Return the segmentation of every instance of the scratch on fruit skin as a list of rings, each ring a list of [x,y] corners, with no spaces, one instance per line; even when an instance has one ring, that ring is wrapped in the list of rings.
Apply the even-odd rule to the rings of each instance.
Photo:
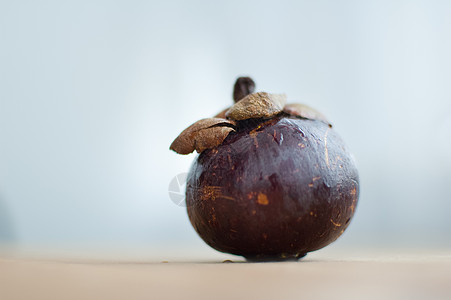
[[[234,201],[237,200],[233,197],[222,195],[220,195],[220,198]]]
[[[230,154],[227,155],[228,163],[233,166],[233,161],[230,155]]]
[[[249,134],[252,138],[254,142],[255,147],[258,148],[259,146],[257,136],[257,132],[255,131],[251,131]]]
[[[350,207],[350,208],[352,212],[353,213],[354,213],[357,200],[356,194],[357,196],[357,190],[355,185],[351,191],[350,190],[350,194],[353,198],[353,201]]]
[[[341,227],[341,224],[334,222],[334,220],[332,219],[330,219],[331,223],[335,226],[337,227]]]
[[[329,168],[330,166],[329,161],[329,157],[327,145],[327,141],[328,133],[330,129],[330,127],[328,127],[325,133],[324,139],[325,153],[325,158],[326,164]]]

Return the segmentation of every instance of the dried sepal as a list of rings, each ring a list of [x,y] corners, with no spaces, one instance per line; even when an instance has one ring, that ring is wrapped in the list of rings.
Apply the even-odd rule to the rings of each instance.
[[[199,153],[203,152],[204,150],[213,148],[219,146],[229,134],[230,132],[235,130],[231,127],[225,126],[216,126],[200,130],[195,139],[194,140],[194,144],[195,150]]]
[[[239,121],[254,118],[268,118],[273,116],[281,112],[286,102],[286,95],[282,94],[271,94],[264,92],[259,92],[250,94],[245,97],[233,105],[226,113],[226,118]]]
[[[283,109],[284,112],[290,115],[295,116],[302,118],[314,120],[318,120],[327,123],[331,128],[332,126],[325,116],[321,113],[307,105],[296,103],[289,103],[291,104],[286,104],[284,108]]]
[[[221,118],[206,118],[208,119],[203,119],[196,122],[184,130],[173,142],[170,147],[170,149],[180,154],[187,154],[191,153],[195,150],[199,153],[207,149],[216,147],[221,144],[231,131],[234,131],[234,122],[232,121]]]

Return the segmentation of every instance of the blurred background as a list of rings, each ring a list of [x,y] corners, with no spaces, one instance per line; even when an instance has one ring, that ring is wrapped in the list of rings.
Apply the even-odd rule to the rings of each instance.
[[[451,1],[282,1],[180,1],[0,1],[0,245],[18,250],[49,249],[102,249],[136,251],[140,249],[171,249],[182,252],[187,248],[210,251],[192,229],[184,207],[173,204],[168,195],[169,182],[176,176],[187,171],[195,155],[181,156],[168,150],[170,143],[185,128],[196,120],[213,115],[232,103],[232,86],[237,76],[250,75],[256,80],[258,90],[287,93],[288,99],[313,106],[328,116],[355,156],[360,171],[361,193],[356,215],[347,231],[332,247],[451,247]]]

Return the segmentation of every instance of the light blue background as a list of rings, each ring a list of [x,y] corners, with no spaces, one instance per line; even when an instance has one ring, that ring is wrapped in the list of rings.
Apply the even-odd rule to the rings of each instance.
[[[361,198],[355,218],[339,244],[368,246],[451,245],[451,40],[451,1],[282,1],[0,1],[0,243],[11,243],[19,248],[50,247],[101,247],[105,245],[139,247],[171,245],[205,247],[189,224],[185,210],[170,201],[167,190],[170,180],[179,173],[186,172],[194,156],[180,156],[168,150],[169,145],[182,129],[200,118],[211,116],[230,104],[232,87],[236,76],[245,74],[253,76],[260,91],[285,92],[290,100],[309,104],[327,115],[355,155],[361,175]]]

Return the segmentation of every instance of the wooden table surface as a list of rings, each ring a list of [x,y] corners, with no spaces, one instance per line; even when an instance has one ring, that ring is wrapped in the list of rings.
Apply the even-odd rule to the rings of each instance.
[[[240,258],[215,254],[203,258],[194,256],[180,257],[164,260],[154,258],[148,259],[127,259],[53,258],[49,257],[33,258],[15,257],[6,255],[0,256],[0,300],[28,299],[158,299],[348,299],[451,299],[451,251],[421,251],[417,253],[395,252],[385,252],[361,254],[341,252],[332,252],[313,254],[298,262],[268,263],[246,263]],[[224,258],[232,259],[234,263],[224,262]]]

